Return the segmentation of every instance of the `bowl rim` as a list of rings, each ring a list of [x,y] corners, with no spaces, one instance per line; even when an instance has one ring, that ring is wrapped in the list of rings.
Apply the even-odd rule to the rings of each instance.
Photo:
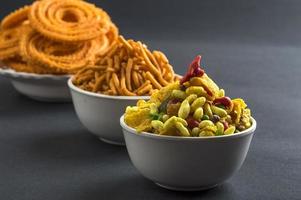
[[[99,98],[113,99],[118,100],[146,100],[150,99],[150,96],[118,96],[106,95],[92,92],[86,91],[74,85],[72,81],[74,77],[75,76],[73,76],[68,79],[68,85],[70,89],[78,93],[89,96]]]
[[[1,68],[0,66],[0,75],[9,78],[16,78],[41,79],[55,79],[59,80],[64,79],[68,79],[73,75],[67,74],[60,75],[50,74],[40,74],[24,72],[19,72],[9,68]]]
[[[155,134],[148,132],[143,132],[139,133],[133,128],[125,124],[124,119],[124,114],[123,114],[120,119],[120,124],[123,129],[130,133],[138,136],[156,139],[172,140],[191,141],[210,140],[222,139],[231,138],[236,138],[245,136],[250,134],[254,132],[257,126],[257,124],[256,120],[252,117],[251,116],[252,122],[252,126],[245,130],[238,133],[233,134],[229,135],[225,135],[209,137],[191,137],[175,136],[161,135]]]

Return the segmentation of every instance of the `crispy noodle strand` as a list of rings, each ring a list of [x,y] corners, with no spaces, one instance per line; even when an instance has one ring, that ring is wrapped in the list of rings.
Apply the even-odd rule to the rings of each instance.
[[[114,43],[106,55],[98,55],[95,65],[100,67],[91,68],[91,66],[79,71],[73,78],[73,83],[77,86],[85,90],[104,94],[126,96],[140,96],[152,94],[155,90],[163,87],[167,84],[180,80],[175,74],[165,55],[161,52],[157,51],[152,52],[147,49],[146,45],[132,40],[127,40],[120,36],[119,35],[117,42]]]

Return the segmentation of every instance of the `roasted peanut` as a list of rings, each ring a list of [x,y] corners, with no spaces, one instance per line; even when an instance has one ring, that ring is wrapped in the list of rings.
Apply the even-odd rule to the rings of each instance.
[[[199,128],[201,129],[207,126],[214,126],[213,122],[209,120],[205,120],[203,121],[199,124]]]
[[[204,115],[205,113],[208,117],[209,115],[209,118],[212,118],[213,114],[211,110],[211,108],[209,104],[210,103],[205,103],[204,108]]]
[[[188,101],[186,100],[184,100],[181,104],[181,105],[178,112],[178,116],[183,119],[186,119],[188,116],[190,112],[190,105]]]
[[[200,129],[197,127],[196,127],[192,129],[191,134],[192,136],[197,137],[199,136]]]
[[[226,110],[223,109],[213,105],[211,107],[211,111],[215,114],[221,117],[226,117],[227,115],[227,114]]]
[[[203,116],[203,108],[200,107],[196,109],[193,115],[193,118],[197,120],[200,120]]]
[[[193,94],[189,95],[186,99],[189,103],[190,104],[197,99],[197,95],[196,94]]]
[[[229,126],[229,128],[224,131],[225,136],[226,135],[229,135],[234,133],[236,129],[235,126]]]
[[[224,126],[221,122],[217,122],[216,124],[217,130],[216,134],[219,135],[223,135],[224,133]]]
[[[177,123],[176,121],[175,126],[179,131],[182,136],[189,137],[190,135],[189,131],[188,130],[182,123],[178,122]]]
[[[163,122],[162,122],[158,120],[155,120],[151,121],[151,124],[154,129],[159,130],[164,127],[162,126],[164,125]]]
[[[191,112],[194,112],[197,108],[201,107],[205,104],[206,100],[206,98],[204,97],[200,97],[195,100],[193,102],[191,106]]]
[[[178,99],[185,99],[187,96],[185,92],[180,90],[173,90],[171,96]]]
[[[196,94],[198,96],[207,96],[207,93],[203,87],[199,86],[190,86],[190,87],[186,89],[186,93],[187,95]]]

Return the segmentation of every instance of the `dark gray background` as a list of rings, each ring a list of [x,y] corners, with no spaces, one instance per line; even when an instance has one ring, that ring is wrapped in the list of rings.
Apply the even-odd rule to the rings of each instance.
[[[271,0],[267,1],[253,0],[212,1],[206,0],[199,1],[195,0],[180,1],[162,0],[143,1],[139,0],[108,0],[95,2],[109,12],[124,36],[144,41],[151,49],[159,49],[165,52],[178,73],[183,73],[194,55],[201,53],[206,64],[206,70],[227,92],[232,97],[244,97],[258,122],[258,127],[247,158],[241,170],[232,178],[223,185],[209,191],[192,193],[171,192],[158,187],[138,174],[131,164],[125,148],[112,146],[101,142],[87,132],[77,118],[71,104],[49,104],[34,101],[18,94],[7,80],[0,78],[0,200],[33,200],[78,199],[82,200],[99,199],[301,199],[301,133],[300,129],[301,107],[300,93],[301,73],[301,2],[297,0]],[[17,7],[30,1],[1,1],[0,12],[1,17]]]

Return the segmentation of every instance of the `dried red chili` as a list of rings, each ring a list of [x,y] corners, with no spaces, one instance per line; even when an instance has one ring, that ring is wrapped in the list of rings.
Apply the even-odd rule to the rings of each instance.
[[[180,83],[182,84],[188,81],[193,77],[197,77],[196,76],[200,77],[204,75],[205,71],[201,68],[200,64],[201,60],[202,57],[199,54],[193,61],[190,65],[189,68],[188,72],[185,75],[181,80]]]

